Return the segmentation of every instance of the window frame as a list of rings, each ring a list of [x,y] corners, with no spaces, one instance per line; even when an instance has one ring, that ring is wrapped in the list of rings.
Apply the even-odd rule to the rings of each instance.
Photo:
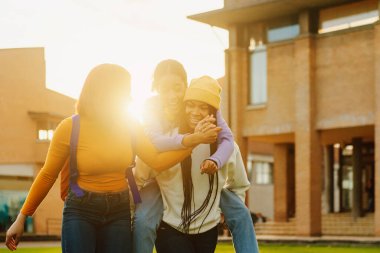
[[[377,1],[371,0],[365,0],[357,2],[353,2],[331,7],[326,8],[319,10],[318,17],[318,34],[324,34],[351,29],[368,25],[371,25],[379,20],[380,13],[377,5]],[[328,25],[324,27],[325,23],[331,23],[334,25]],[[366,18],[359,18],[366,15],[366,14],[370,15]],[[377,16],[371,16],[370,13],[377,14]],[[336,13],[342,14],[337,16]],[[359,19],[355,19],[356,16]]]
[[[262,106],[268,104],[268,67],[267,46],[261,42],[258,46],[256,46],[250,50],[249,65],[249,81],[248,106]],[[263,57],[264,56],[263,70],[258,69],[255,71],[255,54],[259,57]],[[259,89],[259,96],[256,95],[257,101],[255,101],[255,88]],[[260,72],[258,73],[266,72],[257,78],[256,78],[254,72]],[[260,62],[260,58],[256,59]],[[264,55],[260,55],[264,53]],[[255,83],[255,79],[257,83]]]

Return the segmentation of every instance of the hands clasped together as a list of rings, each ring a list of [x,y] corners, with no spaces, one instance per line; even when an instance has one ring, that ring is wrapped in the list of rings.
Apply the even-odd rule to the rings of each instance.
[[[200,138],[202,139],[202,143],[206,143],[209,144],[213,143],[218,140],[217,139],[218,134],[221,130],[221,128],[215,125],[216,121],[215,117],[213,115],[209,115],[205,117],[205,118],[198,122],[197,126],[195,128],[194,133],[199,134]],[[218,168],[217,164],[214,160],[208,159],[203,161],[200,167],[201,172],[202,174],[206,173],[211,175],[217,172]]]

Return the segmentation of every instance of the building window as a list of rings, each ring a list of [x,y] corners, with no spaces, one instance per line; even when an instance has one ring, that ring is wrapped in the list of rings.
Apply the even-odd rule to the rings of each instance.
[[[31,118],[36,122],[36,137],[37,141],[45,142],[47,141],[51,141],[53,137],[54,131],[55,130],[59,123],[64,117],[44,112],[35,112],[29,111],[28,113]]]
[[[268,42],[274,42],[292,39],[296,37],[300,34],[300,28],[299,24],[294,24],[290,25],[270,28],[267,30],[267,38]]]
[[[273,175],[272,164],[268,162],[254,162],[253,165],[255,176],[255,183],[258,184],[262,185],[263,184],[272,184],[273,182]]]
[[[48,141],[52,140],[53,135],[54,131],[55,130],[49,129],[39,129],[38,132],[38,140],[44,141]]]
[[[37,122],[37,137],[38,141],[51,141],[54,133],[54,129],[57,127],[57,123],[56,122],[52,122],[48,120],[41,120]]]
[[[250,48],[252,51],[250,59],[250,72],[251,76],[250,85],[250,94],[249,101],[251,105],[255,105],[264,104],[267,102],[267,55],[266,46],[261,43],[257,46],[252,41]]]
[[[319,24],[319,33],[326,33],[360,26],[364,25],[371,24],[379,20],[379,13],[378,9],[377,0],[366,0],[339,6],[335,7],[328,8],[320,11]]]

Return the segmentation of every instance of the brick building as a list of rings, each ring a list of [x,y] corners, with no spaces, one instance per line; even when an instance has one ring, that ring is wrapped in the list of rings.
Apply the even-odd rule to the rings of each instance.
[[[37,173],[44,163],[47,151],[54,129],[61,120],[74,112],[75,100],[45,88],[45,61],[43,48],[25,48],[21,49],[0,49],[0,113],[1,117],[0,146],[0,234],[10,225],[10,220],[15,218]],[[62,215],[63,203],[60,198],[59,185],[56,183],[51,191],[36,212],[34,216],[27,221],[26,231],[41,234],[60,234],[60,223]]]
[[[257,227],[257,233],[304,235],[365,235],[380,236],[380,154],[380,74],[380,24],[379,20],[380,0],[349,1],[345,0],[224,0],[224,8],[192,15],[190,19],[229,30],[229,47],[225,52],[226,68],[224,90],[224,112],[235,134],[235,138],[246,155],[252,186],[249,196],[249,206],[252,211],[261,212],[273,220]]]

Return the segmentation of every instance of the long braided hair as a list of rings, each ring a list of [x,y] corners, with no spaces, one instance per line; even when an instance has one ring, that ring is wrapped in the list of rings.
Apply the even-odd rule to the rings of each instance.
[[[218,172],[212,175],[208,175],[209,183],[209,187],[208,192],[201,206],[196,210],[192,211],[194,205],[195,207],[194,198],[194,188],[191,173],[192,163],[192,159],[190,155],[181,162],[182,177],[183,185],[184,201],[182,206],[181,217],[182,221],[178,228],[185,233],[189,233],[190,226],[192,222],[196,220],[203,212],[205,212],[211,200],[211,204],[208,211],[199,228],[198,233],[205,220],[209,214],[216,200],[219,185],[218,184]],[[189,128],[185,122],[185,120],[181,120],[179,131],[181,133],[189,133]],[[210,144],[210,154],[216,153],[217,147],[217,142]],[[210,111],[216,119],[216,110],[213,106],[209,106]],[[216,191],[212,200],[212,196],[214,191],[214,184],[216,187]]]

